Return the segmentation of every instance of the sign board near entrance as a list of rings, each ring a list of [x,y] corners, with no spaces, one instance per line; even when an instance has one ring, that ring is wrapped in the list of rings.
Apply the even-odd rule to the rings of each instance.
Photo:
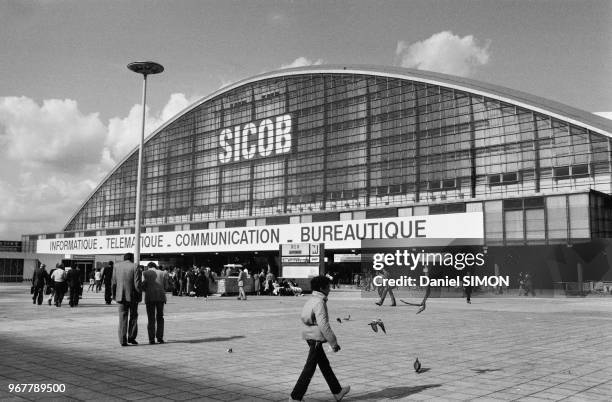
[[[221,252],[266,251],[279,250],[281,244],[297,243],[324,244],[327,249],[359,249],[363,240],[410,240],[412,246],[429,246],[434,241],[445,241],[449,239],[462,239],[481,241],[484,237],[483,212],[470,212],[468,213],[340,221],[233,228],[143,233],[141,237],[141,253],[151,253]],[[120,254],[134,251],[135,235],[110,235],[87,237],[37,240],[37,252],[44,254],[77,254],[81,255]]]
[[[324,248],[324,244],[304,243],[291,243],[280,245],[281,269],[281,276],[287,278],[309,278],[318,275],[324,271],[324,264],[321,263]]]

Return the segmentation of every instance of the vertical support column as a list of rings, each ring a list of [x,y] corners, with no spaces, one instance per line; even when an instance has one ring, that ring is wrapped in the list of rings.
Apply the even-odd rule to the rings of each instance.
[[[476,198],[476,156],[475,135],[474,112],[473,107],[472,96],[467,94],[469,100],[469,104],[470,122],[469,121],[470,138],[470,198]]]
[[[577,264],[577,274],[579,295],[583,296],[583,281],[584,283],[583,276],[583,268],[581,263],[579,261]]]
[[[221,218],[222,201],[223,189],[223,180],[224,164],[218,164],[218,188],[217,193],[216,218],[219,219]],[[221,99],[220,112],[220,123],[219,132],[224,128],[225,116],[225,110],[224,105]]]
[[[138,156],[138,162],[136,194],[136,204],[135,229],[134,262],[137,267],[140,261],[140,247],[141,221],[142,199],[141,201],[142,183],[142,174],[144,162],[144,137],[145,123],[146,101],[147,74],[143,74],[144,79],[143,84],[142,107],[142,120],[140,140]]]
[[[610,187],[608,191],[611,193],[612,193],[612,139],[610,138],[608,138],[608,157],[609,169],[608,174],[610,177],[611,178],[610,183]]]
[[[293,138],[290,152],[284,156],[284,163],[283,170],[284,168],[283,181],[283,210],[286,214],[288,206],[288,192],[289,178],[288,174],[289,160],[290,156],[295,154],[297,151],[297,146],[295,143],[297,140],[297,136],[294,136],[295,131],[292,127],[292,134]],[[289,114],[289,89],[287,80],[285,80],[285,105],[284,112]],[[295,120],[292,115],[292,123],[295,128]]]
[[[121,222],[120,226],[124,227],[125,205],[127,194],[127,188],[125,176],[126,176],[126,170],[129,170],[125,167],[121,167],[119,171],[114,174],[119,174],[121,178],[120,183],[120,188],[121,200],[119,212],[121,216]],[[83,221],[83,217],[81,215],[81,221]],[[75,229],[79,229],[78,228],[75,224]]]
[[[169,200],[171,192],[169,188],[170,177],[171,149],[171,143],[169,140],[167,143],[165,159],[165,170],[163,178],[164,182],[163,188],[165,189],[163,200],[163,205],[160,209],[158,204],[158,210],[162,209],[161,210],[164,215],[163,218],[163,223],[168,223],[168,214],[173,212],[169,208]]]
[[[249,163],[249,191],[247,200],[248,204],[248,215],[251,216],[253,215],[253,208],[254,198],[253,194],[254,184],[254,169],[255,161],[251,160]],[[251,88],[251,121],[254,122],[256,121],[256,108],[254,92],[254,88]]]
[[[370,206],[370,197],[372,193],[371,188],[371,149],[372,145],[371,142],[372,120],[372,104],[370,88],[370,78],[364,77],[366,81],[366,197],[365,206],[368,207]]]
[[[500,268],[498,263],[494,263],[494,273],[496,277],[499,277],[500,275]],[[497,290],[498,295],[499,294],[503,293],[501,285]]]
[[[328,77],[324,75],[323,78],[323,118],[324,130],[323,134],[324,138],[323,149],[323,188],[322,207],[321,209],[326,210],[327,192],[327,177],[328,173],[327,169],[328,141],[328,133],[329,129],[328,120],[327,88]]]
[[[415,144],[415,202],[420,202],[420,138],[420,124],[419,101],[419,90],[418,86],[413,83],[415,91]]]
[[[196,182],[195,184],[195,173],[197,140],[196,125],[196,111],[192,111],[191,126],[191,134],[192,138],[191,151],[191,176],[190,180],[191,184],[190,189],[190,196],[188,208],[189,214],[189,222],[193,222],[195,195]]]
[[[534,162],[534,170],[535,190],[536,194],[540,192],[540,164],[539,141],[539,133],[537,124],[537,120],[535,116],[535,112],[532,112],[532,118],[534,130],[534,139],[533,144],[535,161]]]

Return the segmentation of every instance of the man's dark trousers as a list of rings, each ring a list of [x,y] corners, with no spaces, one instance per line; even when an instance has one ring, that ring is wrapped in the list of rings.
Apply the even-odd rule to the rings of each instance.
[[[111,304],[112,298],[112,286],[110,281],[105,281],[105,300],[106,304]]]
[[[42,287],[36,287],[34,288],[33,299],[34,303],[36,303],[41,306],[44,294],[44,286]]]
[[[342,388],[332,370],[328,359],[323,349],[323,344],[324,343],[312,340],[306,340],[310,348],[306,363],[300,376],[291,394],[291,397],[296,400],[302,400],[305,393],[314,374],[317,365],[318,365],[333,395],[341,392]]]
[[[138,302],[133,301],[129,302],[118,302],[119,316],[119,331],[118,329],[119,341],[121,344],[125,344],[129,340],[136,340],[138,328],[137,326],[138,310]]]
[[[163,340],[164,334],[164,315],[163,317],[164,302],[147,302],[146,307],[148,320],[148,324],[147,326],[149,341],[154,341],[156,337],[158,341]]]
[[[80,287],[78,286],[71,287],[73,286],[70,287],[69,304],[71,306],[77,306],[79,301],[80,291]]]
[[[67,286],[65,282],[59,282],[54,282],[55,295],[54,293],[55,302],[56,306],[60,306],[63,301],[64,296],[67,289]]]
[[[396,305],[396,301],[391,287],[389,286],[384,286],[381,291],[380,298],[380,304],[382,305],[388,293],[390,297],[391,297],[392,305]]]

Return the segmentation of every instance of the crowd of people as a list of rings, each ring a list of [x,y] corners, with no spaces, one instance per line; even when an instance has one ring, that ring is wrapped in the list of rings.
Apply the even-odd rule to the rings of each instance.
[[[247,300],[247,293],[251,292],[256,295],[291,296],[300,296],[304,292],[294,279],[286,278],[277,278],[272,272],[270,267],[262,268],[259,272],[245,268],[225,268],[218,274],[208,266],[195,266],[189,267],[155,267],[165,273],[168,279],[163,291],[170,293],[174,296],[183,296],[207,299],[216,289],[216,285],[220,276],[228,277],[233,276],[237,277],[238,293],[238,299]],[[45,264],[40,264],[35,270],[32,279],[33,304],[42,304],[45,296],[49,305],[53,304],[60,308],[67,295],[71,307],[77,306],[84,290],[83,283],[84,275],[77,266],[72,267],[59,263],[48,272]],[[95,268],[89,273],[86,292],[104,292],[104,299],[106,304],[112,304],[112,290],[111,281],[115,264],[110,260],[104,267]],[[147,267],[139,266],[142,271]],[[250,279],[253,286],[247,284]]]
[[[59,263],[47,273],[45,264],[42,264],[34,270],[31,289],[33,304],[42,305],[45,294],[47,298],[48,305],[54,304],[57,308],[61,306],[67,293],[70,307],[74,307],[78,306],[79,300],[82,296],[83,287],[80,269],[76,266],[72,267]]]

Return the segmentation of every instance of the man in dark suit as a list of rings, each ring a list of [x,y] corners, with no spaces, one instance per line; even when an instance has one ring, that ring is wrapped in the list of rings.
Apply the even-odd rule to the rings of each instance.
[[[48,274],[45,269],[45,264],[41,264],[40,266],[35,269],[33,275],[32,279],[33,297],[33,304],[41,305],[43,299],[44,287],[46,283],[48,284],[50,279]]]
[[[118,331],[120,344],[127,347],[129,343],[136,345],[139,343],[136,341],[137,333],[138,304],[141,299],[141,276],[139,271],[133,261],[133,253],[128,253],[124,255],[124,261],[117,263],[114,268],[111,281],[113,292],[113,298],[118,303],[119,315],[119,329]]]
[[[143,274],[143,280],[142,287],[145,294],[145,299],[148,321],[148,328],[149,344],[155,344],[155,337],[159,343],[164,343],[164,305],[167,301],[165,291],[168,285],[168,276],[167,272],[157,269],[155,262],[150,262],[147,269]]]
[[[74,307],[78,306],[79,299],[81,292],[82,283],[79,268],[75,265],[75,266],[66,273],[66,282],[68,287],[70,291],[69,302],[70,307]]]
[[[102,277],[102,281],[104,282],[105,292],[105,300],[106,304],[111,304],[112,298],[112,277],[113,273],[114,265],[113,261],[109,261],[107,266],[103,268]]]

